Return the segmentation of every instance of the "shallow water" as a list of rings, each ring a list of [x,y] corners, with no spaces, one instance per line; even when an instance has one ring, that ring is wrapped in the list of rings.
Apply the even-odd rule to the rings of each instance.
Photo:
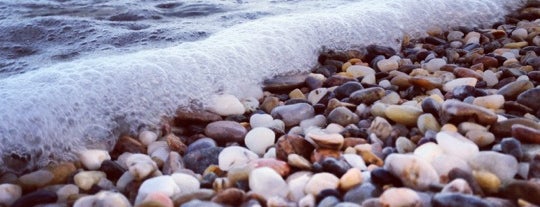
[[[39,3],[23,3],[16,1],[0,2],[2,32],[0,42],[4,59],[0,82],[0,137],[3,166],[13,169],[25,169],[44,165],[53,160],[73,158],[72,152],[85,148],[111,148],[119,133],[135,133],[143,127],[159,124],[162,117],[171,116],[179,108],[199,103],[203,105],[208,98],[219,93],[228,93],[242,98],[260,95],[258,87],[261,81],[274,75],[290,72],[307,71],[316,64],[317,56],[322,48],[343,49],[378,44],[397,48],[404,33],[419,37],[430,27],[487,26],[502,19],[504,15],[520,6],[520,1],[500,0],[459,1],[427,0],[411,2],[406,0],[376,1],[272,1],[261,3],[254,1],[192,1],[182,4],[153,1],[114,1],[96,1],[36,1]]]

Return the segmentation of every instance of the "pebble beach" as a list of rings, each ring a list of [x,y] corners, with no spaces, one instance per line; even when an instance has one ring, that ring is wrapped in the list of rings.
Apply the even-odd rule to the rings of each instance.
[[[19,173],[7,172],[0,175],[0,206],[73,206],[164,207],[229,206],[408,207],[477,207],[525,207],[540,206],[540,67],[540,1],[528,1],[526,6],[490,28],[431,28],[423,38],[404,37],[399,52],[389,47],[374,45],[346,51],[323,51],[318,58],[319,63],[310,73],[288,74],[268,79],[262,84],[263,96],[242,99],[226,94],[212,97],[206,109],[179,110],[176,116],[155,129],[119,137],[112,151],[93,149],[78,152],[78,160],[56,163],[35,171]]]

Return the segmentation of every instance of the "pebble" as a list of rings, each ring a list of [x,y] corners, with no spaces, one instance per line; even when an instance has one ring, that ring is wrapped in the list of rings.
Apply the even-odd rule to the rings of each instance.
[[[358,185],[354,187],[345,193],[343,200],[346,202],[358,203],[362,204],[365,201],[372,198],[378,197],[382,192],[382,190],[370,182],[365,182],[360,185]]]
[[[392,131],[392,125],[384,118],[377,116],[371,123],[371,124],[368,130],[370,133],[374,133],[379,138],[383,140],[386,140],[390,135]]]
[[[414,155],[410,154],[391,154],[385,159],[384,168],[389,171],[395,176],[401,179],[404,185],[411,188],[419,190],[427,190],[431,184],[435,184],[439,183],[439,176],[433,167],[429,163],[422,159]]]
[[[25,174],[20,177],[19,176],[19,181],[22,185],[23,187],[30,188],[35,188],[42,187],[46,185],[52,181],[54,177],[54,174],[46,170],[38,170],[33,172]]]
[[[188,146],[186,154],[194,151],[203,149],[207,148],[216,147],[217,145],[217,144],[214,140],[210,138],[204,137],[205,138],[200,138],[195,141]]]
[[[73,205],[73,207],[91,207],[96,206],[97,203],[98,205],[99,206],[109,206],[126,207],[130,207],[131,205],[127,198],[123,195],[120,193],[111,192],[107,191],[102,191],[94,195],[86,196],[85,196],[77,200]]]
[[[307,196],[305,191],[304,190],[307,183],[310,179],[313,173],[308,171],[299,171],[292,174],[288,177],[286,181],[288,186],[289,192],[288,198],[292,200],[293,201],[297,201],[297,202],[302,200],[309,196],[314,198],[314,195],[308,194]],[[311,198],[306,198],[309,199]]]
[[[305,136],[307,140],[311,140],[318,148],[332,149],[339,150],[343,145],[344,141],[344,137],[340,134],[336,134],[316,133],[309,133]]]
[[[154,193],[162,193],[167,196],[170,197],[179,192],[181,188],[176,184],[175,179],[171,176],[164,175],[161,176],[150,178],[144,181],[139,188],[137,196],[135,201],[135,205],[140,204],[149,194]]]
[[[141,143],[147,146],[158,139],[158,135],[155,132],[151,131],[143,131],[139,134],[138,138]]]
[[[492,87],[496,85],[499,81],[499,80],[494,72],[490,70],[485,70],[487,71],[484,71],[482,78],[483,81],[485,81],[488,87]]]
[[[392,59],[385,59],[378,61],[377,64],[378,69],[383,72],[389,72],[395,70],[397,70],[399,66],[399,64],[396,60]]]
[[[438,156],[442,154],[443,154],[443,149],[437,144],[432,142],[428,142],[419,146],[414,150],[413,154],[430,163]]]
[[[405,137],[398,137],[395,144],[396,148],[396,151],[397,149],[398,153],[403,154],[411,152],[413,152],[416,147],[416,144],[410,140]]]
[[[433,196],[432,201],[432,205],[435,207],[446,207],[463,206],[486,207],[490,207],[489,203],[476,196],[458,193],[438,193]]]
[[[128,157],[126,161],[126,165],[128,166],[128,170],[137,180],[141,180],[147,177],[156,171],[158,168],[157,164],[147,155],[143,154],[133,154]]]
[[[84,190],[90,190],[92,186],[96,184],[102,179],[106,178],[106,174],[104,172],[98,171],[84,171],[77,173],[74,177],[74,183],[80,188]]]
[[[529,89],[523,92],[518,95],[516,100],[517,102],[526,106],[530,108],[535,111],[539,111],[540,109],[540,101],[538,101],[538,97],[540,97],[540,88],[532,88],[534,89]]]
[[[145,198],[138,206],[144,207],[149,206],[153,206],[170,207],[174,207],[174,204],[170,197],[160,192],[150,192]]]
[[[305,103],[298,103],[296,104],[287,105],[279,106],[277,107],[272,110],[271,115],[275,118],[280,119],[284,122],[286,127],[289,127],[297,125],[303,120],[311,118],[315,116],[315,112],[313,107],[309,104]]]
[[[328,122],[332,123],[336,123],[342,125],[342,126],[346,126],[350,124],[355,124],[359,122],[359,116],[351,111],[345,107],[341,106],[336,108],[330,112],[327,118]]]
[[[364,88],[360,83],[353,81],[349,81],[351,82],[348,82],[335,88],[333,92],[334,92],[336,98],[341,100],[341,99],[349,97],[352,93],[359,90],[364,89]],[[372,71],[372,73],[368,73],[371,74],[376,72],[371,69],[372,68],[367,68]]]
[[[452,181],[445,185],[441,191],[441,193],[458,193],[471,195],[474,193],[473,192],[467,181],[461,178],[459,178],[452,180]]]
[[[178,186],[179,190],[178,192],[175,192],[174,196],[178,196],[185,195],[195,192],[197,192],[200,188],[200,184],[198,179],[191,175],[190,175],[183,173],[174,173],[169,176],[174,180],[174,181],[177,186]]]
[[[14,184],[4,183],[5,184],[0,184],[0,205],[7,206],[9,206],[22,196],[22,188],[19,186]]]
[[[195,172],[196,173],[202,174],[208,166],[212,165],[216,165],[220,163],[218,157],[221,152],[222,152],[223,148],[219,147],[207,147],[209,148],[205,148],[187,153],[182,159],[185,166],[185,168],[189,169]]]
[[[472,172],[471,168],[466,161],[458,157],[443,154],[434,158],[431,162],[431,164],[435,170],[439,175],[441,179],[441,182],[447,182],[449,179],[449,174],[451,170],[455,169],[459,169],[468,172]]]
[[[289,154],[297,154],[305,158],[310,158],[312,153],[314,149],[314,146],[301,136],[295,135],[285,135],[280,137],[276,143],[276,155],[278,159],[283,160],[287,160]]]
[[[441,67],[447,64],[446,60],[441,58],[434,58],[423,64],[423,68],[431,72],[439,71]]]
[[[496,94],[497,95],[490,95],[486,96],[478,97],[474,99],[473,104],[479,106],[490,109],[500,109],[504,104],[505,100],[504,96]]]
[[[425,114],[420,115],[417,120],[417,126],[421,133],[422,132],[424,134],[429,130],[436,132],[440,131],[441,127],[436,117],[429,113],[425,113]]]
[[[350,168],[346,173],[341,176],[339,184],[340,189],[344,191],[348,191],[349,190],[353,187],[362,183],[363,179],[362,172],[357,168]]]
[[[537,182],[521,180],[514,180],[506,184],[505,186],[502,190],[501,194],[505,196],[503,197],[509,198],[514,200],[521,199],[526,201],[531,202],[537,205],[540,205],[540,184]]]
[[[442,131],[436,134],[436,138],[437,142],[442,150],[445,154],[457,157],[463,160],[467,160],[475,156],[479,153],[479,148],[475,143],[459,134],[454,132],[446,132]]]
[[[309,93],[307,99],[312,105],[314,105],[318,103],[327,95],[328,91],[328,89],[326,88],[317,88]]]
[[[528,80],[518,80],[507,84],[498,90],[497,93],[504,96],[506,100],[515,100],[517,96],[521,94],[523,92],[534,87],[534,85]]]
[[[229,188],[217,193],[218,194],[214,196],[211,201],[220,204],[234,206],[240,206],[242,203],[244,199],[245,194],[242,190],[235,188]]]
[[[225,94],[221,95],[217,95],[211,99],[211,105],[207,108],[212,112],[213,112],[222,116],[237,115],[244,114],[245,110],[244,106],[237,97],[236,97],[232,95]]]
[[[484,130],[471,130],[467,132],[465,136],[475,143],[477,145],[480,147],[484,147],[492,144],[495,140],[495,136],[490,132],[488,132]]]
[[[236,122],[232,121],[217,121],[211,123],[207,125],[204,131],[205,134],[219,143],[234,142],[242,142],[247,132],[244,126]]]
[[[386,108],[385,113],[386,117],[397,123],[409,126],[413,126],[417,125],[417,121],[418,117],[424,112],[422,110],[416,107],[407,105],[391,105]]]
[[[441,118],[443,123],[448,122],[460,122],[464,120],[468,120],[470,118],[474,118],[477,123],[482,124],[489,125],[493,124],[497,122],[497,116],[494,112],[482,107],[466,103],[451,99],[452,100],[447,100],[443,103],[442,108],[442,116]]]
[[[322,190],[329,189],[336,189],[339,185],[339,178],[334,175],[330,173],[324,172],[320,173],[318,173],[313,175],[309,180],[305,186],[304,191],[309,194],[316,195],[318,195]]]
[[[517,160],[521,160],[523,156],[523,149],[521,143],[516,139],[512,137],[508,138],[503,138],[500,143],[501,148],[501,152],[506,154],[514,156]]]
[[[364,76],[375,74],[375,70],[369,67],[360,65],[352,65],[346,69],[346,73],[351,75],[351,76],[355,78],[362,77],[366,77]]]
[[[385,91],[383,88],[379,87],[374,87],[372,88],[362,89],[352,93],[349,97],[350,101],[355,104],[364,104],[369,105],[385,96]]]
[[[243,147],[235,146],[231,146],[223,149],[219,154],[218,160],[219,166],[220,169],[226,171],[236,166],[242,166],[248,163],[252,160],[260,158],[259,157],[259,156],[253,152]]]
[[[534,128],[519,124],[516,124],[511,126],[512,134],[513,137],[523,142],[528,143],[540,144],[540,128]]]
[[[449,92],[453,91],[456,87],[461,86],[470,86],[474,87],[476,84],[478,80],[475,78],[456,78],[456,79],[449,81],[444,84],[442,89],[447,92]]]
[[[380,202],[385,206],[392,207],[415,206],[421,206],[422,202],[418,194],[414,191],[408,188],[391,188],[384,191],[379,198]]]
[[[11,206],[14,207],[20,207],[37,206],[41,204],[45,204],[54,203],[57,201],[58,197],[55,192],[47,190],[37,190],[22,196],[13,202]]]
[[[536,154],[532,159],[529,166],[528,178],[540,178],[540,154]]]
[[[273,145],[276,139],[275,134],[272,130],[264,127],[258,127],[251,129],[246,135],[244,141],[247,148],[259,155],[261,155],[265,153],[266,149]]]
[[[262,167],[251,171],[249,178],[249,186],[252,191],[261,195],[268,199],[269,198],[274,196],[285,197],[289,193],[289,189],[287,184],[277,172],[271,168],[267,167]]]
[[[303,130],[304,128],[304,132],[309,129],[313,127],[318,128],[325,128],[323,127],[327,126],[327,118],[323,115],[317,115],[312,118],[304,120],[300,122],[300,126]]]
[[[489,194],[497,193],[499,189],[501,186],[501,181],[495,174],[485,171],[473,171],[473,175],[475,179],[484,192],[488,193]]]
[[[515,157],[508,155],[496,152],[490,151],[481,151],[475,155],[468,158],[469,164],[473,170],[480,171],[486,171],[494,174],[503,182],[509,181],[517,174],[518,168],[518,163]]]
[[[305,158],[299,155],[295,154],[289,154],[287,158],[287,162],[290,166],[295,167],[300,169],[309,170],[312,168],[311,163]]]
[[[367,168],[365,161],[359,155],[355,154],[343,154],[342,156],[344,159],[351,167],[356,168],[363,171],[364,170],[368,169]]]

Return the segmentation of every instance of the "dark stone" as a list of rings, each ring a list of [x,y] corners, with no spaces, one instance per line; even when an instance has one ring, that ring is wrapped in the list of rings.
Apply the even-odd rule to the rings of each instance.
[[[532,160],[530,162],[528,178],[540,178],[540,154],[536,154]]]
[[[521,180],[513,180],[504,187],[501,191],[500,195],[507,198],[516,200],[518,199],[522,199],[532,203],[536,205],[540,205],[540,184],[534,182]]]
[[[319,79],[312,76],[308,76],[305,82],[307,86],[308,86],[310,90],[314,90],[315,89],[323,87],[324,81]]]
[[[350,202],[358,204],[362,204],[365,200],[372,198],[379,197],[383,191],[378,187],[369,182],[365,182],[362,184],[354,187],[347,192],[345,194],[343,198],[344,202]]]
[[[341,69],[343,64],[344,64],[345,61],[335,60],[334,60],[328,59],[330,60],[326,60],[323,64],[324,65],[336,67],[336,68]]]
[[[336,98],[341,100],[341,99],[349,97],[352,93],[359,90],[364,89],[364,88],[359,82],[351,81],[352,82],[348,82],[342,85],[337,87],[334,91],[335,95]]]
[[[432,203],[433,207],[491,207],[489,203],[476,196],[458,193],[437,193],[432,199]]]
[[[507,114],[511,114],[517,116],[522,116],[527,113],[529,113],[533,114],[534,112],[532,109],[526,106],[515,101],[505,101],[503,107],[503,108]]]
[[[274,92],[280,92],[302,87],[304,84],[307,77],[307,74],[298,74],[296,75],[277,76],[271,79],[265,80],[263,83],[263,89],[267,91]]]
[[[223,144],[229,142],[237,142],[242,143],[245,135],[247,131],[241,124],[233,121],[216,121],[218,122],[213,122],[207,125],[204,132],[207,136],[213,139],[218,143]]]
[[[341,75],[333,75],[325,80],[324,85],[324,86],[328,87],[339,86],[344,84],[350,81],[358,81],[355,79],[350,77],[346,77]]]
[[[436,117],[439,117],[439,112],[441,108],[441,104],[436,101],[432,98],[427,98],[425,99],[424,99],[421,105],[422,109],[425,113],[429,113]]]
[[[324,172],[325,171],[331,173],[337,176],[338,177],[340,177],[348,171],[351,167],[351,166],[344,161],[342,160],[337,160],[336,158],[330,157],[326,157],[321,163]]]
[[[475,96],[475,91],[476,91],[475,87],[467,85],[456,86],[452,91],[452,97],[456,99],[462,100],[470,96]]]
[[[297,154],[309,160],[314,149],[314,146],[301,136],[295,135],[284,135],[278,139],[275,145],[276,149],[276,155],[279,160],[287,161],[288,154]]]
[[[125,152],[136,153],[146,154],[146,147],[136,139],[129,136],[121,136],[117,142],[115,146],[111,155],[114,158],[118,157],[120,154]]]
[[[517,96],[521,94],[523,92],[534,87],[534,86],[530,81],[526,80],[519,80],[507,84],[499,89],[497,93],[504,96],[506,101],[513,100],[515,100]]]
[[[526,126],[533,128],[537,128],[540,127],[540,125],[533,121],[529,119],[525,118],[513,118],[495,123],[490,129],[490,130],[495,136],[499,138],[510,137],[512,136],[512,126],[518,124]]]
[[[393,48],[389,47],[386,47],[378,45],[369,45],[367,48],[368,53],[370,53],[370,55],[383,55],[387,58],[388,58],[396,54],[396,52]]]
[[[534,111],[536,111],[540,110],[540,103],[539,99],[540,95],[540,88],[533,88],[528,90],[527,90],[522,93],[518,95],[516,100],[517,102],[526,106],[530,108]]]
[[[194,110],[196,111],[188,110],[179,110],[176,114],[175,121],[179,126],[181,122],[182,123],[188,123],[192,124],[193,122],[200,123],[206,123],[223,120],[221,116],[212,112],[199,110],[200,111]]]
[[[208,147],[210,148],[205,148],[187,153],[183,158],[184,163],[186,168],[187,168],[195,172],[195,173],[202,174],[208,166],[213,165],[217,165],[218,163],[218,158],[219,154],[223,148],[219,147]]]
[[[453,99],[447,100],[442,104],[441,111],[441,125],[449,122],[453,123],[457,123],[465,121],[472,119],[480,124],[489,125],[497,123],[497,116],[494,112],[482,107],[471,104],[465,103]]]
[[[53,203],[57,201],[58,197],[56,193],[57,192],[46,190],[38,190],[24,195],[15,201],[11,206],[14,207],[29,207],[38,205],[43,204]]]
[[[355,92],[350,95],[350,101],[353,103],[358,105],[363,103],[367,105],[369,105],[385,96],[385,91],[383,88],[377,87],[373,87],[375,88],[370,88],[359,90]]]
[[[99,169],[101,171],[105,172],[106,175],[109,180],[114,181],[118,180],[123,174],[126,170],[120,165],[116,162],[111,160],[107,160],[103,161]]]
[[[465,180],[469,185],[473,191],[475,195],[483,195],[483,192],[481,188],[476,180],[471,173],[458,168],[453,168],[453,169],[449,171],[448,176],[449,182],[455,179],[460,178]]]
[[[239,189],[235,188],[228,188],[218,193],[214,196],[211,201],[217,203],[225,205],[234,206],[239,206],[243,203],[245,194],[245,192]]]
[[[211,172],[206,174],[202,177],[201,183],[201,187],[203,188],[207,188],[211,189],[213,188],[213,184],[216,178],[218,178],[218,177],[215,173]]]
[[[408,87],[403,93],[402,96],[404,99],[412,99],[416,97],[424,94],[424,89],[421,87],[413,85],[413,86]]]
[[[345,137],[352,137],[363,138],[367,138],[368,136],[368,134],[367,129],[350,128],[348,127],[344,129],[340,134],[344,136]]]
[[[372,182],[380,186],[391,185],[395,187],[399,187],[403,186],[403,185],[400,179],[396,177],[390,172],[389,171],[382,168],[377,168],[372,171],[371,172],[371,178]]]
[[[316,195],[316,201],[317,203],[321,201],[327,197],[331,197],[330,196],[334,197],[339,198],[341,197],[340,192],[335,189],[325,189],[320,192],[320,193]]]
[[[429,44],[438,45],[443,45],[447,43],[446,40],[445,40],[437,37],[429,36],[425,38],[424,41]]]
[[[532,71],[527,74],[527,75],[531,80],[535,81],[540,82],[540,71]]]
[[[502,152],[513,156],[519,161],[523,156],[523,150],[520,141],[514,138],[504,138],[500,143]]]
[[[324,65],[317,68],[312,72],[317,73],[324,75],[325,77],[329,77],[333,75],[338,71],[336,67],[332,65]]]
[[[217,146],[216,142],[214,140],[210,138],[204,137],[205,138],[201,138],[195,141],[188,146],[186,154],[187,153],[206,148],[215,147]]]
[[[290,99],[286,101],[285,100],[284,105],[291,105],[301,103],[305,103],[310,104],[312,103],[307,100],[303,99]]]
[[[226,121],[243,122],[249,122],[249,121],[248,117],[242,114],[243,115],[231,115],[226,117],[225,119]]]

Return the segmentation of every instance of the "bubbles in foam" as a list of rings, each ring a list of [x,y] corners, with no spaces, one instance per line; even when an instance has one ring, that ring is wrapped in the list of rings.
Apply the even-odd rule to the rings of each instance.
[[[470,26],[489,24],[501,19],[505,13],[519,5],[510,0],[451,1],[439,0],[428,0],[411,2],[406,0],[366,1],[328,10],[279,16],[256,20],[221,31],[202,41],[185,43],[178,46],[160,49],[146,50],[131,54],[82,59],[49,67],[0,80],[0,91],[3,95],[0,101],[0,116],[4,118],[0,123],[0,139],[6,141],[0,147],[5,167],[13,169],[26,169],[47,163],[52,159],[73,159],[72,152],[88,147],[109,148],[120,133],[136,133],[142,126],[158,124],[163,116],[172,116],[178,107],[185,107],[194,101],[202,103],[216,93],[221,92],[235,95],[241,98],[246,98],[245,89],[257,87],[261,81],[274,75],[289,72],[308,71],[316,62],[317,54],[323,45],[335,50],[372,44],[380,44],[397,48],[403,33],[420,34],[431,26],[449,27],[459,25]]]

